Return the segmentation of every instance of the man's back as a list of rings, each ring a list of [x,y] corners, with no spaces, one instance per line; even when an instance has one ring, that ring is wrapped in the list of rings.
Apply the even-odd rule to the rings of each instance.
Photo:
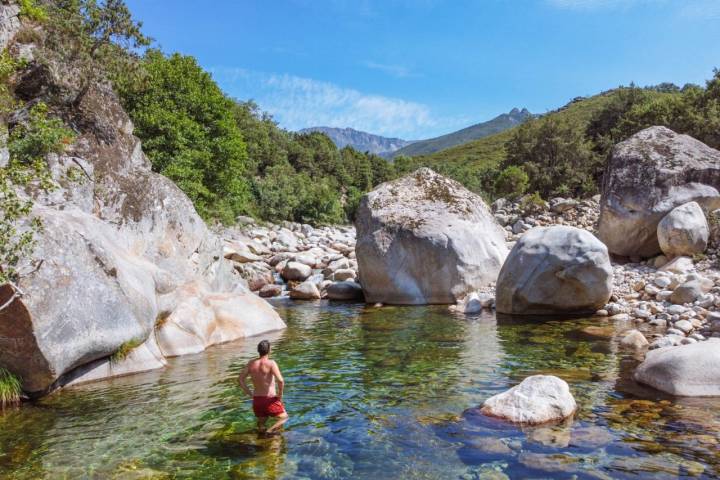
[[[266,357],[261,358],[250,361],[247,367],[249,375],[250,375],[253,383],[255,396],[276,396],[274,370],[277,368],[274,361]]]

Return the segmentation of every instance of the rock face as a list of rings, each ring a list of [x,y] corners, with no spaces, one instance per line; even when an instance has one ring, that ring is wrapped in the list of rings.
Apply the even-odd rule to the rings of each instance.
[[[460,184],[444,177],[427,168],[423,168],[403,178],[383,184],[362,198],[356,217],[357,237],[356,253],[359,269],[359,277],[368,303],[380,302],[388,304],[448,304],[494,281],[507,254],[503,232],[480,197],[463,188]]]
[[[720,208],[720,152],[686,135],[680,135],[664,127],[651,127],[638,133],[615,147],[605,173],[602,191],[599,236],[611,253],[624,256],[651,257],[661,252],[657,234],[657,227],[662,218],[676,207],[694,201],[707,211]]]
[[[662,348],[648,352],[645,361],[639,365],[635,373],[635,379],[639,382],[643,383],[670,394],[681,396],[720,396],[720,339],[712,338],[702,342],[667,348]]]
[[[79,107],[82,128],[77,140],[62,154],[47,159],[58,188],[48,195],[35,195],[32,213],[43,221],[44,230],[36,236],[37,243],[32,255],[20,268],[24,273],[18,285],[25,294],[0,313],[0,364],[22,378],[25,391],[39,394],[79,378],[92,379],[146,369],[149,365],[162,366],[162,356],[201,350],[209,345],[284,327],[284,323],[267,303],[249,293],[229,260],[224,259],[222,241],[208,229],[185,194],[166,178],[153,172],[137,138],[132,135],[132,124],[112,92],[103,88],[92,88]],[[142,343],[159,346],[161,356],[153,362],[157,351],[138,346],[138,361],[110,366],[108,358],[123,345]],[[11,296],[9,286],[0,290],[0,304]],[[74,168],[81,180],[70,180]],[[20,77],[19,83],[31,80]]]
[[[570,226],[536,227],[526,233],[514,246],[501,270],[496,287],[496,308],[498,312],[510,314],[538,314],[594,312],[606,304],[612,292],[613,272],[606,247],[589,232]]]
[[[515,423],[528,424],[539,424],[561,420],[573,415],[577,408],[576,402],[570,391],[567,383],[558,377],[543,375],[534,375],[525,379],[518,385],[507,391],[494,396],[486,400],[481,408],[481,412],[487,415],[504,419]]]
[[[659,222],[657,229],[657,234],[660,247],[663,253],[669,258],[680,256],[691,256],[695,254],[704,252],[707,247],[709,238],[709,229],[707,220],[701,208],[697,202],[689,202],[673,209]]]

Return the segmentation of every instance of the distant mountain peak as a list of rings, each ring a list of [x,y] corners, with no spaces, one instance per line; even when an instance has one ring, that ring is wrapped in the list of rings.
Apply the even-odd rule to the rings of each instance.
[[[397,138],[390,138],[361,131],[348,127],[343,128],[333,127],[319,126],[302,129],[299,133],[319,132],[328,136],[335,144],[339,148],[343,148],[349,146],[361,152],[368,152],[383,156],[388,156],[395,151],[410,144],[412,142]]]

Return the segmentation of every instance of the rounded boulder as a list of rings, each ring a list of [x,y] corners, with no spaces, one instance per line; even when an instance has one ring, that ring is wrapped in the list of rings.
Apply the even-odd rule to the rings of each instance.
[[[590,232],[570,226],[554,226],[533,228],[520,238],[511,251],[500,273],[496,288],[496,310],[501,313],[518,314],[590,313],[602,308],[608,301],[612,292],[613,273],[607,248]]]

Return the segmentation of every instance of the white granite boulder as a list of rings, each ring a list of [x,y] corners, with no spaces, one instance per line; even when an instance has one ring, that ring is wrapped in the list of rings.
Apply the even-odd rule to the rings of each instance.
[[[634,375],[635,380],[670,394],[680,396],[720,396],[720,338],[711,338],[706,341],[685,345],[660,348],[650,351],[643,362],[637,368]]]
[[[357,235],[356,253],[359,269],[359,277],[368,303],[380,302],[388,304],[450,304],[494,281],[507,254],[505,234],[481,198],[454,181],[446,178],[427,168],[422,168],[403,178],[383,184],[362,198],[356,217]]]
[[[503,419],[516,423],[533,425],[562,420],[573,415],[577,409],[577,405],[567,383],[558,377],[546,375],[535,375],[526,378],[518,385],[504,392],[487,399],[480,410],[486,415]]]

